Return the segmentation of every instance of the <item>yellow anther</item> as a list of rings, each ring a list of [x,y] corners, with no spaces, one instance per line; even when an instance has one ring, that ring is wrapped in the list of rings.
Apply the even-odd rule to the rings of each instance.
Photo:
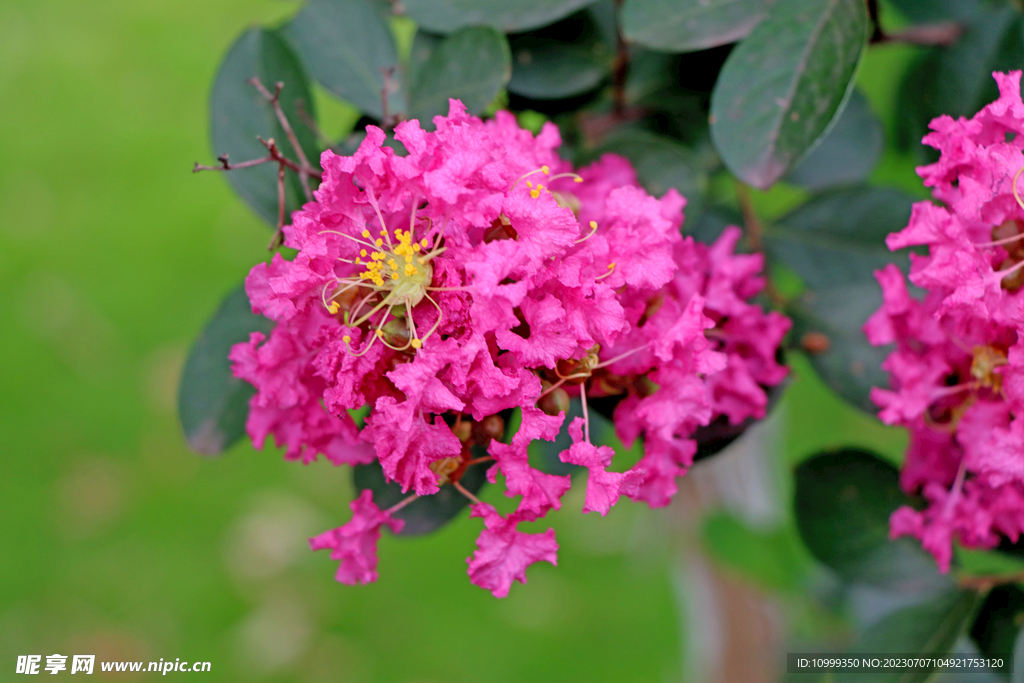
[[[343,342],[347,344],[351,342],[351,336],[349,335],[344,335],[342,338]]]
[[[393,259],[389,259],[388,264],[388,266],[392,269],[396,269],[397,267],[397,262]]]
[[[546,165],[542,165],[541,170],[544,175],[548,175],[550,171],[550,168]]]
[[[421,239],[420,243],[422,246],[423,247],[427,247],[429,243],[428,239],[426,238],[422,238],[424,239]]]
[[[365,249],[361,249],[360,251],[360,255],[361,257],[365,257],[367,256],[367,252]]]
[[[375,331],[375,333],[378,338],[383,337],[383,333],[384,334],[382,330],[379,329]]]
[[[426,263],[425,259],[423,258],[416,259],[420,265],[425,265]]]
[[[533,188],[534,185],[533,185],[532,181],[527,181],[526,183],[527,187],[532,188]]]
[[[584,180],[582,177],[578,176],[577,175],[574,179],[574,182],[579,183],[583,182]]]
[[[391,275],[391,279],[393,280],[397,280],[401,278],[397,272],[393,272]]]
[[[405,275],[409,276],[415,274],[416,272],[416,267],[411,264],[406,264],[405,269]]]
[[[589,225],[591,229],[596,230],[598,226],[597,227],[597,222],[592,220],[592,221],[589,222]]]
[[[614,262],[610,262],[607,267],[609,270],[613,269],[616,265],[616,263]]]
[[[421,248],[421,247],[419,243],[417,243],[413,245],[412,248],[414,252],[419,252]]]
[[[413,256],[410,254],[404,254],[404,259],[406,263],[411,263],[413,260]]]
[[[375,244],[377,247],[381,247],[383,244],[383,239],[379,238],[375,240]]]
[[[411,345],[414,349],[418,349],[422,347],[422,340],[418,339],[419,338],[415,338],[411,340]]]
[[[534,189],[530,191],[530,194],[531,198],[538,198],[540,193],[538,189]]]
[[[363,238],[368,238],[371,236],[368,230],[364,229],[361,234]]]
[[[337,313],[340,307],[337,302],[331,301],[327,308],[328,312],[333,315]]]

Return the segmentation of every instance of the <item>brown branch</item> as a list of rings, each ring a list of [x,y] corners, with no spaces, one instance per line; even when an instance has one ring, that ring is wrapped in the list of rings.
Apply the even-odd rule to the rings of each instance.
[[[386,130],[391,130],[397,124],[397,120],[393,120],[389,112],[389,99],[388,94],[391,87],[393,75],[394,76],[395,66],[380,69],[382,73],[384,81],[381,92],[382,112],[382,127]]]
[[[938,23],[912,26],[893,34],[883,34],[877,40],[873,37],[871,42],[874,44],[894,42],[926,46],[949,46],[956,42],[964,31],[964,27],[956,22]]]
[[[256,88],[272,106],[276,117],[287,137],[302,167],[297,171],[299,175],[307,201],[313,201],[313,196],[308,181],[310,176],[317,171],[310,163],[280,105],[280,94],[284,86],[283,82],[276,82],[274,94],[271,94],[262,83],[258,77],[254,76],[248,82]]]
[[[986,592],[998,585],[1020,583],[1024,582],[1024,571],[1005,575],[992,575],[978,576],[968,575],[962,576],[957,579],[957,585],[963,588],[974,589],[982,592]]]
[[[763,237],[763,226],[754,209],[749,187],[737,179],[735,183],[738,201],[743,216],[747,235],[747,244],[750,249],[757,252],[764,252]],[[769,269],[765,267],[765,293],[771,302],[780,308],[786,305],[786,300],[774,285]]]

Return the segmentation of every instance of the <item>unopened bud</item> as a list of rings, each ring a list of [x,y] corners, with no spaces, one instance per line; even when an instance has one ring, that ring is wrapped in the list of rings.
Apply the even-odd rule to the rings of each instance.
[[[480,424],[482,433],[487,437],[500,440],[504,437],[505,427],[504,420],[498,415],[491,415],[484,418]]]
[[[555,416],[562,412],[568,412],[570,405],[570,401],[568,393],[563,389],[560,386],[542,397],[538,403],[538,407],[545,413],[551,416]]]
[[[801,346],[806,353],[814,355],[826,352],[830,347],[830,340],[825,334],[818,332],[810,332],[801,337]]]
[[[465,443],[469,441],[472,435],[472,423],[468,421],[462,421],[455,426],[453,430],[454,435],[462,442]]]

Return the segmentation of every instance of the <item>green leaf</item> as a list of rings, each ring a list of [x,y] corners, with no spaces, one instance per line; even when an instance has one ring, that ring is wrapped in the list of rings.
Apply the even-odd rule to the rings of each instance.
[[[462,30],[436,42],[425,39],[414,40],[414,60],[423,60],[415,68],[415,79],[411,84],[409,92],[409,118],[418,119],[427,128],[432,116],[448,114],[450,98],[460,99],[471,114],[482,113],[508,82],[511,75],[511,53],[505,36],[493,29],[484,27],[473,27]]]
[[[875,416],[879,409],[869,398],[872,387],[889,387],[889,377],[880,367],[892,349],[870,346],[861,328],[868,317],[880,307],[882,302],[881,291],[876,283],[850,284],[842,288],[807,292],[786,307],[786,312],[793,321],[793,338],[800,340],[809,339],[808,335],[824,335],[828,346],[826,350],[808,354],[812,366],[826,385],[851,405]]]
[[[804,587],[804,576],[810,564],[792,527],[764,530],[753,529],[731,513],[717,510],[703,520],[700,540],[713,558],[745,576],[748,580],[771,590],[796,591]]]
[[[405,521],[405,525],[398,535],[409,536],[427,534],[445,525],[469,505],[469,500],[449,484],[444,484],[435,495],[420,497],[396,513],[395,517]],[[402,493],[401,486],[395,482],[387,482],[379,461],[368,464],[358,465],[353,468],[353,480],[357,491],[371,489],[374,502],[382,510],[394,505],[413,493]],[[486,472],[491,463],[479,463],[468,468],[459,483],[475,495],[486,483]],[[487,454],[483,448],[473,446],[473,457],[480,457]]]
[[[966,590],[947,590],[923,602],[892,612],[871,627],[862,635],[851,649],[851,653],[900,653],[943,656],[951,651],[957,639],[965,629],[979,601],[978,593]],[[924,683],[934,677],[931,670],[909,671],[897,669],[857,673],[833,673],[836,683]]]
[[[814,198],[780,219],[766,231],[764,241],[770,257],[783,263],[797,273],[808,287],[815,290],[862,284],[877,286],[872,271],[891,263],[898,263],[905,271],[908,263],[905,252],[890,252],[885,243],[887,235],[905,228],[910,217],[913,198],[892,188],[857,187],[837,191]]]
[[[307,78],[298,58],[286,42],[275,32],[260,28],[247,30],[232,46],[220,66],[212,91],[210,105],[212,149],[216,157],[226,153],[232,162],[237,163],[266,156],[267,149],[257,140],[257,136],[276,139],[280,150],[291,159],[296,158],[271,107],[248,80],[256,75],[270,92],[278,81],[284,84],[280,96],[281,106],[310,162],[318,165],[319,153],[315,132],[305,123],[315,116],[314,104]],[[223,173],[232,187],[263,220],[276,227],[278,216],[277,164],[262,165]],[[300,207],[304,200],[298,178],[289,172],[286,188],[287,210],[292,211]]]
[[[923,159],[932,160],[935,154],[929,149],[919,145],[922,136],[928,132],[928,122],[942,114],[971,117],[984,106],[998,97],[998,89],[991,72],[1018,69],[1024,64],[1024,17],[1013,7],[1000,4],[995,6],[982,5],[964,24],[964,32],[954,44],[947,48],[933,48],[916,59],[908,69],[897,95],[897,141],[901,148],[910,148],[920,153]]]
[[[860,92],[855,90],[833,126],[820,141],[797,165],[786,177],[787,181],[811,190],[819,190],[834,186],[854,184],[865,180],[877,164],[881,156],[884,143],[884,132],[881,120],[873,113],[867,100]]]
[[[794,508],[797,526],[804,543],[814,556],[839,574],[844,580],[909,592],[921,592],[949,585],[949,580],[938,573],[934,559],[923,550],[918,541],[906,537],[889,541],[889,517],[894,510],[911,502],[900,490],[897,469],[872,453],[854,449],[821,452],[798,465],[795,474]]]
[[[824,133],[839,111],[852,87],[853,77],[864,46],[869,24],[863,0],[780,0],[779,5],[728,57],[712,94],[712,138],[724,162],[735,175],[750,185],[766,189],[793,167]]]
[[[509,37],[513,60],[512,76],[508,86],[510,92],[532,99],[559,99],[584,93],[594,89],[610,76],[613,52],[602,38],[600,28],[591,11],[577,13],[568,18],[540,31]]]
[[[783,263],[801,278],[808,290],[786,307],[794,323],[793,335],[797,341],[812,333],[825,335],[828,340],[828,349],[810,355],[810,362],[826,384],[845,400],[871,414],[877,413],[877,408],[869,397],[872,386],[888,386],[888,375],[879,367],[888,354],[888,349],[870,346],[861,329],[867,318],[881,306],[881,291],[872,272],[892,262],[907,270],[906,252],[890,252],[884,244],[885,236],[905,227],[909,219],[912,202],[910,197],[891,189],[861,187],[838,191],[818,197],[799,207],[767,230],[765,236],[766,251],[772,260]]]
[[[388,97],[389,113],[403,112],[406,108],[398,70],[398,58],[393,38],[387,25],[375,9],[363,0],[311,0],[283,30],[305,59],[314,77],[330,92],[378,120],[383,117],[382,95],[385,85],[385,72],[390,69]]]
[[[776,0],[625,0],[622,9],[622,26],[626,39],[644,46],[670,52],[687,52],[700,50],[737,41],[745,37],[770,11]]]
[[[970,630],[970,636],[983,654],[988,657],[1003,657],[1007,666],[996,669],[1005,678],[1009,678],[1009,660],[1006,656],[1014,651],[1014,644],[1024,622],[1024,591],[1018,585],[1004,585],[993,588],[988,594],[978,611]]]
[[[662,197],[670,188],[674,188],[687,199],[686,221],[694,221],[700,215],[708,181],[707,177],[691,152],[671,139],[644,131],[634,130],[622,130],[611,137],[589,156],[595,158],[609,151],[625,157],[633,164],[640,182],[649,193],[656,197]]]
[[[406,13],[425,29],[441,33],[449,33],[468,26],[487,25],[505,32],[518,32],[550,24],[593,2],[594,0],[461,0],[403,0],[402,4]]]
[[[932,22],[967,19],[976,14],[982,8],[982,0],[890,0],[891,4],[908,19],[914,22]]]
[[[181,425],[190,447],[200,454],[213,455],[221,453],[244,436],[250,398],[255,392],[250,384],[233,376],[228,356],[233,345],[247,341],[251,332],[269,333],[275,323],[266,318],[253,313],[244,287],[239,287],[229,294],[193,344],[183,370],[178,396],[178,408]]]

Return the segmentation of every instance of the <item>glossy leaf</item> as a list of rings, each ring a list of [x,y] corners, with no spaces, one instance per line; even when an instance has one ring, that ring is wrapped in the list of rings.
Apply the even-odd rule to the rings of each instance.
[[[786,177],[787,181],[811,190],[821,190],[832,186],[849,185],[865,181],[880,159],[884,143],[884,132],[881,120],[874,114],[868,101],[860,92],[855,90],[835,123],[816,146],[808,153]]]
[[[448,523],[468,506],[469,500],[449,484],[444,484],[436,494],[419,498],[397,512],[394,516],[405,521],[405,525],[398,535],[413,536],[429,533]],[[379,461],[353,467],[353,479],[356,491],[371,489],[374,502],[380,509],[387,509],[404,499],[413,492],[402,493],[401,486],[394,482],[387,482]],[[467,469],[459,483],[475,495],[486,483],[486,473],[489,463],[479,463]],[[474,457],[485,455],[485,450],[474,447]]]
[[[212,150],[215,157],[227,153],[231,162],[237,163],[266,156],[268,151],[256,138],[275,139],[286,156],[296,159],[271,107],[248,81],[256,75],[270,91],[278,81],[284,84],[280,97],[282,109],[288,118],[309,160],[316,165],[320,157],[315,133],[304,123],[316,114],[306,75],[299,60],[287,43],[274,32],[259,28],[253,28],[245,32],[231,47],[220,66],[212,91],[210,105]],[[276,226],[278,218],[277,164],[262,165],[223,173],[231,186],[264,221]],[[287,207],[289,211],[297,209],[304,201],[298,179],[289,172],[287,188]]]
[[[672,187],[687,199],[686,221],[695,220],[701,212],[703,196],[707,189],[707,177],[690,151],[669,138],[638,130],[627,130],[616,134],[605,142],[592,156],[596,157],[609,151],[628,158],[636,170],[638,179],[645,189],[654,196],[660,198]]]
[[[998,89],[991,75],[993,71],[1007,71],[1020,68],[1024,63],[1024,19],[1015,8],[1001,4],[995,6],[983,5],[963,24],[964,32],[954,44],[947,48],[933,48],[917,58],[908,69],[897,95],[897,141],[900,146],[917,151],[924,160],[932,160],[935,153],[919,144],[921,139],[928,131],[928,123],[941,114],[971,117],[982,107],[998,97]]]
[[[363,0],[311,0],[284,29],[285,34],[302,54],[315,78],[331,93],[379,120],[383,115],[383,92],[385,85],[385,71],[392,70],[388,80],[388,113],[405,112],[406,105],[401,87],[396,48],[388,26],[374,8]]]
[[[966,590],[947,590],[920,603],[892,612],[866,630],[851,649],[851,653],[899,653],[941,656],[949,653],[966,627],[980,599],[977,592]],[[895,668],[861,673],[833,673],[835,683],[924,683],[933,678],[933,670],[908,671]]]
[[[794,271],[809,288],[816,290],[863,284],[877,286],[873,272],[889,263],[897,263],[905,272],[909,264],[905,252],[891,252],[885,245],[886,235],[904,229],[909,221],[913,199],[900,191],[886,188],[859,187],[837,191],[816,197],[785,216],[765,232],[765,243],[770,257],[783,263]]]
[[[524,34],[510,36],[513,70],[508,87],[510,92],[531,99],[559,99],[584,93],[594,89],[610,76],[614,45],[609,46],[602,36],[602,30],[595,15],[590,11],[582,11],[544,29]]]
[[[771,10],[777,0],[625,0],[622,7],[622,26],[626,39],[644,46],[670,52],[687,52],[700,50],[737,41],[745,37]]]
[[[274,322],[252,312],[249,300],[242,286],[229,294],[193,344],[183,370],[178,397],[179,418],[189,445],[196,452],[207,455],[220,454],[244,436],[250,398],[254,393],[254,388],[249,384],[233,376],[228,356],[231,346],[248,340],[251,332],[269,334]]]
[[[436,32],[449,33],[468,26],[485,25],[507,32],[523,31],[552,23],[593,2],[593,0],[504,0],[499,2],[494,0],[403,0],[402,4],[406,13],[425,29]]]
[[[448,114],[450,98],[460,99],[470,113],[477,114],[483,112],[508,82],[511,75],[511,56],[506,37],[492,28],[472,27],[457,32],[439,41],[429,43],[421,41],[413,47],[422,63],[415,68],[416,77],[409,89],[409,117],[417,119],[427,128],[432,116]]]
[[[803,541],[814,556],[839,574],[844,580],[909,592],[925,591],[948,585],[950,580],[938,573],[934,559],[922,550],[918,541],[906,538],[889,541],[889,517],[894,510],[911,502],[900,490],[896,467],[865,450],[848,449],[818,453],[796,467],[794,501],[796,522]]]
[[[1004,585],[993,588],[985,598],[971,626],[970,636],[983,654],[989,657],[1003,657],[1007,665],[998,669],[1007,678],[1009,673],[1009,659],[1005,657],[1013,652],[1015,642],[1024,622],[1024,589],[1017,585]],[[1017,662],[1017,667],[1021,667],[1021,662]]]
[[[780,0],[778,7],[729,55],[713,92],[711,108],[713,140],[724,162],[735,175],[750,185],[766,189],[793,167],[823,134],[841,108],[852,86],[852,80],[865,43],[869,23],[863,0]]]

